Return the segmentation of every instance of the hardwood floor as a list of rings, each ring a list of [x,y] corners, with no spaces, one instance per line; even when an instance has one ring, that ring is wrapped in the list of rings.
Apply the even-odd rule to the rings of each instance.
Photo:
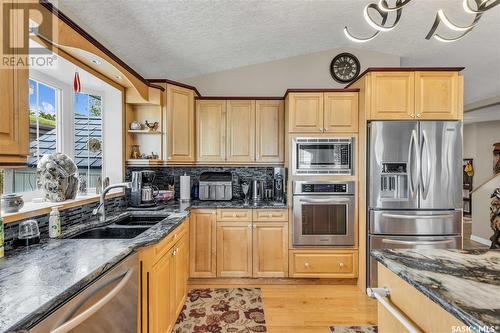
[[[188,288],[217,288],[256,287],[261,288],[262,292],[267,328],[270,333],[328,333],[328,325],[365,325],[377,323],[377,302],[370,299],[354,285],[308,285],[302,284],[298,285],[270,284],[199,284],[197,280],[195,284],[189,284]]]

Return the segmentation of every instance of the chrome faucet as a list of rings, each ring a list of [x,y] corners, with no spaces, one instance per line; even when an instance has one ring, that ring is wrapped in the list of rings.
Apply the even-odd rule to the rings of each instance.
[[[100,195],[100,202],[98,206],[93,210],[92,214],[95,215],[99,214],[99,221],[101,222],[105,222],[106,220],[105,205],[105,196],[107,192],[112,189],[117,188],[123,187],[124,189],[131,188],[132,184],[129,182],[125,182],[123,183],[119,183],[107,186],[102,192]]]

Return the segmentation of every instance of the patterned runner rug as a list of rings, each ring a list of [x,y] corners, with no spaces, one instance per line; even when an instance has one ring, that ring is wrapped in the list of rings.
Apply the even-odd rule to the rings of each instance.
[[[373,325],[359,326],[341,326],[337,325],[335,326],[331,326],[329,327],[330,331],[330,333],[377,333],[378,331],[378,327]]]
[[[188,293],[186,303],[178,318],[175,326],[173,330],[174,333],[206,333],[259,332],[267,332],[261,295],[261,290],[258,288],[218,288],[216,289],[209,288],[205,289],[191,289]]]

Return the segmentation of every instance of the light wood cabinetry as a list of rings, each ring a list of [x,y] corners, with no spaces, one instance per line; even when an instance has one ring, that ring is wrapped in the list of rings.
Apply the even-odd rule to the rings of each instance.
[[[29,94],[28,83],[28,68],[16,64],[10,66],[1,66],[0,71],[0,164],[10,167],[21,166],[26,163],[29,152],[29,117],[28,98]],[[28,34],[23,32],[28,31],[28,21],[26,15],[23,15],[24,11],[15,11],[11,9],[17,9],[17,2],[13,1],[1,1],[2,7],[0,10],[0,17],[10,17],[4,11],[10,10],[11,15],[11,28],[10,41],[13,46],[23,48],[27,52],[28,38]],[[13,55],[15,64],[17,57],[25,57],[21,52]]]
[[[463,94],[460,93],[463,82],[457,71],[424,71],[406,72],[374,72],[370,73],[371,98],[369,120],[403,120],[407,119],[428,120],[462,119],[462,106]]]
[[[197,108],[196,107],[197,139],[197,162],[224,162],[226,159],[226,100],[199,100],[196,102]]]
[[[378,266],[378,277],[379,285],[389,289],[390,293],[388,301],[390,302],[402,312],[403,312],[410,321],[423,332],[452,332],[453,328],[458,329],[467,327],[467,325],[459,320],[405,281],[379,263]],[[378,328],[380,333],[397,332],[408,332],[398,320],[381,305],[379,303],[378,308]]]
[[[169,125],[164,127],[167,129],[165,146],[167,150],[166,154],[168,163],[191,163],[195,161],[195,123],[194,100],[194,91],[173,85],[167,84],[167,110],[166,123]]]
[[[358,270],[357,250],[290,250],[289,257],[289,261],[290,277],[301,278],[356,278]]]
[[[284,105],[283,101],[269,100],[256,100],[255,113],[256,117],[255,138],[256,142],[255,147],[255,162],[278,163],[283,163],[284,159],[284,130],[285,124],[284,109]]]
[[[323,124],[324,132],[331,133],[349,133],[358,132],[358,92],[330,92],[324,94],[324,122]]]
[[[251,222],[252,220],[252,210],[250,209],[234,209],[224,208],[222,209],[217,209],[217,221],[247,221]]]
[[[294,93],[289,95],[288,107],[289,127],[289,132],[295,133],[322,132],[323,124],[323,93]]]
[[[197,209],[191,211],[190,220],[190,240],[189,244],[190,248],[190,272],[189,276],[194,278],[199,277],[216,277],[216,209]]]
[[[175,279],[174,272],[175,267],[174,254],[175,249],[171,249],[161,257],[153,266],[150,272],[150,283],[149,287],[150,301],[150,326],[153,332],[170,332],[173,326],[174,318],[174,305],[172,301],[172,292],[175,287]]]
[[[217,222],[217,277],[252,277],[252,222],[245,222],[233,221],[231,222]]]
[[[187,294],[187,285],[189,266],[189,239],[188,235],[183,235],[176,245],[175,248],[175,255],[174,268],[175,272],[174,277],[175,283],[174,306],[175,314],[179,314],[185,302]]]
[[[253,220],[256,221],[284,221],[282,222],[288,221],[288,210],[286,209],[256,209],[254,210],[253,211]]]
[[[255,161],[255,100],[227,100],[227,122],[226,143],[227,151],[226,160],[229,162],[251,162]]]
[[[263,221],[261,222],[254,222],[253,227],[253,272],[252,276],[255,278],[268,277],[288,277],[288,222],[281,222]]]

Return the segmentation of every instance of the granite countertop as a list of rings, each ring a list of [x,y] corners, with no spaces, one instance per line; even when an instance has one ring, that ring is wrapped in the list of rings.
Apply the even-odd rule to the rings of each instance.
[[[275,202],[273,201],[263,201],[255,203],[251,201],[247,204],[245,204],[244,200],[236,199],[237,200],[223,201],[212,201],[192,200],[189,204],[191,208],[208,208],[206,209],[215,208],[230,208],[253,209],[271,209],[269,208],[278,209],[284,209],[289,207],[286,203]]]
[[[6,257],[0,259],[0,332],[27,329],[40,320],[74,294],[85,287],[103,273],[134,251],[141,247],[159,242],[180,224],[189,213],[184,211],[176,212],[169,208],[158,211],[142,212],[137,214],[167,217],[133,239],[50,239],[28,248],[18,249],[8,253]],[[69,237],[83,230],[112,223],[119,219],[136,213],[131,212],[120,214],[112,218],[107,222],[90,221],[72,228],[65,231],[62,237]]]
[[[495,332],[500,332],[500,250],[447,250],[433,249],[429,250],[409,249],[387,249],[383,250],[372,250],[371,255],[389,269],[457,318],[478,332],[494,332],[489,328],[493,326]]]

